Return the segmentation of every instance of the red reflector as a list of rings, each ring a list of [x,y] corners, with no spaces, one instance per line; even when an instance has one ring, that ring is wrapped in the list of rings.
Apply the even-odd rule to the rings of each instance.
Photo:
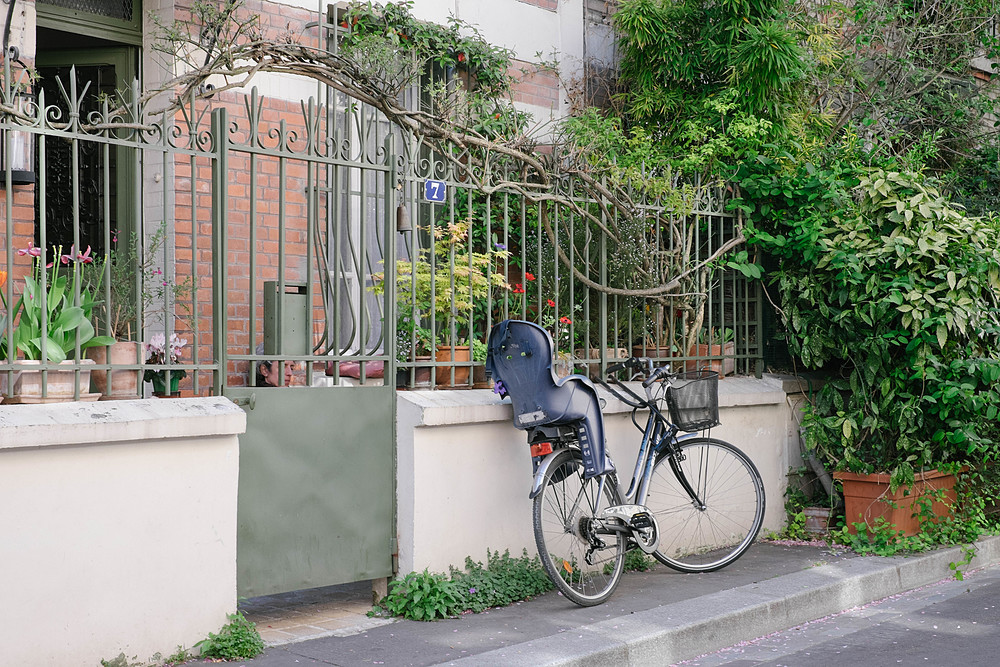
[[[552,446],[550,442],[542,442],[540,443],[532,444],[530,447],[531,456],[534,457],[550,454],[553,450]]]

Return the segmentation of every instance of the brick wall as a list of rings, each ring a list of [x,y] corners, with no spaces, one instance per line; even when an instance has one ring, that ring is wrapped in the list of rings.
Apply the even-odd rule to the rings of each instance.
[[[560,82],[557,74],[533,64],[517,60],[510,71],[516,82],[513,88],[513,97],[515,101],[556,110],[559,108],[560,90]]]
[[[315,336],[321,334],[324,317],[317,264],[314,256],[312,275],[306,275],[309,203],[307,199],[310,168],[314,179],[324,179],[324,170],[301,159],[287,159],[283,162],[276,156],[262,154],[252,157],[240,148],[255,144],[248,135],[249,124],[241,93],[226,92],[212,101],[213,108],[228,107],[231,122],[239,129],[233,140],[238,145],[229,152],[227,191],[226,324],[229,336],[227,347],[230,354],[253,354],[255,346],[263,342],[263,294],[265,281],[277,281],[283,276],[287,283],[312,282],[316,297],[313,314]],[[198,301],[205,305],[198,314],[199,334],[199,354],[210,360],[212,252],[211,163],[196,163],[193,177],[189,158],[180,156],[176,162],[176,263],[178,280],[192,275],[196,264],[199,277]],[[276,148],[280,139],[269,134],[284,125],[289,150],[306,153],[304,120],[299,102],[265,99],[257,139],[264,149]],[[229,385],[245,385],[251,369],[247,361],[232,361],[226,371]],[[318,220],[325,220],[325,201],[318,202]],[[254,315],[255,337],[251,340],[251,310]],[[279,275],[281,250],[284,256],[284,273]],[[257,176],[251,190],[252,172]]]

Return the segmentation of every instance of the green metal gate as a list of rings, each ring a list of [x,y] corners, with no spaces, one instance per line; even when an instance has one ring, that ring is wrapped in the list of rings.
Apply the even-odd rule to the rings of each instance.
[[[395,385],[393,291],[377,295],[370,288],[372,272],[395,264],[395,230],[389,204],[398,172],[391,129],[347,104],[339,110],[304,104],[300,117],[288,115],[266,133],[260,121],[269,108],[254,92],[246,102],[247,131],[241,132],[225,108],[213,112],[213,229],[228,231],[215,237],[215,332],[226,342],[219,362],[226,371],[223,392],[247,411],[247,433],[241,437],[238,515],[238,593],[248,597],[392,575],[395,547]],[[257,369],[275,369],[280,387],[266,386]]]

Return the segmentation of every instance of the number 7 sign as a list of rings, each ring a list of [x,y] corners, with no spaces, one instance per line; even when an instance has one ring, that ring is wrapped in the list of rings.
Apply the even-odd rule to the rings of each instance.
[[[435,202],[443,202],[446,200],[447,184],[443,181],[426,179],[424,183],[424,197],[426,201]]]

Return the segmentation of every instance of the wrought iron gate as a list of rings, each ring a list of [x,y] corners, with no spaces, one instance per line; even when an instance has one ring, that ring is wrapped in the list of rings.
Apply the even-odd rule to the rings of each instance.
[[[289,114],[267,132],[260,121],[268,107],[254,92],[246,102],[247,129],[238,131],[225,108],[214,111],[212,135],[216,153],[213,169],[213,228],[223,230],[214,249],[217,292],[214,329],[226,344],[219,362],[226,370],[223,392],[247,410],[248,432],[241,438],[238,534],[238,587],[240,595],[252,596],[392,575],[395,535],[394,475],[395,389],[394,375],[392,290],[376,296],[370,286],[372,272],[393,265],[395,234],[387,203],[395,186],[398,165],[391,132],[352,108],[332,110],[304,103],[299,117]],[[281,386],[265,386],[271,370]]]

